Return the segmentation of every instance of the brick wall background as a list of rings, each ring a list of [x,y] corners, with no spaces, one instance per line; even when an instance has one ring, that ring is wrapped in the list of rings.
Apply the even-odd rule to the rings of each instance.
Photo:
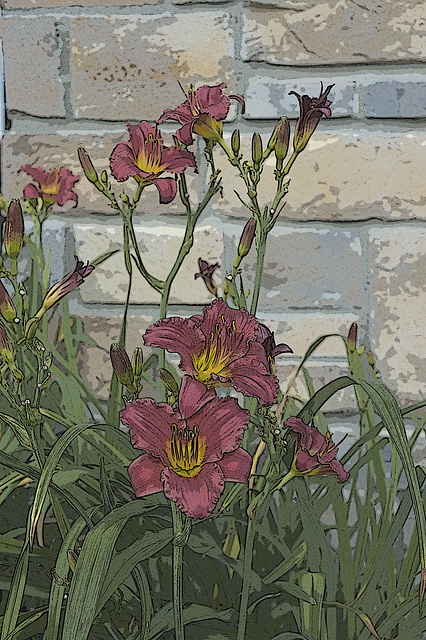
[[[183,101],[177,81],[196,84],[227,82],[229,92],[241,93],[246,99],[246,115],[232,113],[248,148],[253,130],[268,135],[280,115],[298,118],[297,100],[289,91],[318,95],[320,82],[336,84],[331,93],[333,118],[320,123],[315,136],[292,170],[292,183],[283,214],[270,237],[259,314],[299,357],[315,336],[335,331],[347,332],[352,321],[359,321],[360,337],[377,355],[383,380],[405,404],[426,394],[426,335],[423,322],[426,305],[426,190],[424,169],[426,154],[426,2],[411,0],[252,0],[238,1],[147,0],[136,5],[129,0],[9,0],[4,3],[0,27],[4,53],[7,128],[2,143],[2,189],[6,198],[19,197],[29,178],[17,172],[24,162],[50,169],[61,164],[81,175],[76,150],[82,144],[102,171],[116,142],[127,140],[124,121],[156,120],[163,110]],[[201,281],[193,279],[198,256],[221,263],[220,278],[232,267],[236,243],[247,214],[232,191],[242,187],[231,169],[225,168],[223,199],[216,198],[201,220],[194,248],[174,286],[170,312],[193,314],[196,304],[210,301]],[[60,210],[48,221],[57,277],[72,266],[75,251],[83,261],[120,245],[121,219],[106,206],[106,202],[83,177],[78,184],[79,207]],[[126,280],[120,255],[99,266],[81,289],[72,310],[84,317],[87,331],[105,348],[117,339]],[[178,199],[171,207],[160,207],[156,189],[149,189],[137,225],[142,251],[154,274],[162,277],[165,261],[178,245],[184,226]],[[141,343],[141,335],[155,317],[156,294],[136,278],[128,339],[130,349]],[[317,384],[345,371],[342,345],[337,339],[324,343],[309,367]],[[90,348],[80,367],[102,397],[107,395],[110,367],[107,355]],[[330,410],[353,410],[351,392],[333,400]],[[280,379],[289,375],[298,357],[281,359]],[[250,287],[252,262],[248,259],[244,269],[245,281]],[[204,180],[203,171],[189,180],[191,189]]]

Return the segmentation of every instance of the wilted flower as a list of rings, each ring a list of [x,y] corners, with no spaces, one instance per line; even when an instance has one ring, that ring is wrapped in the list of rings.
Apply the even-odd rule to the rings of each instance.
[[[224,488],[225,481],[246,483],[251,465],[251,456],[239,447],[249,420],[249,412],[240,408],[235,398],[218,398],[212,390],[207,390],[205,386],[185,375],[179,398],[179,411],[164,403],[158,403],[151,399],[139,399],[128,403],[120,415],[123,424],[129,427],[133,446],[146,452],[131,463],[128,470],[137,498],[161,491],[187,515],[194,518],[205,518],[210,515]]]
[[[173,317],[160,320],[147,329],[144,338],[145,344],[160,347],[181,356],[180,368],[187,373],[206,385],[208,389],[218,386],[231,386],[246,396],[255,396],[263,404],[270,405],[276,401],[278,390],[278,380],[271,375],[263,346],[257,340],[259,324],[256,318],[243,309],[231,309],[222,298],[218,298],[205,308],[202,316],[195,315],[188,319]]]
[[[3,317],[6,321],[11,323],[15,321],[17,317],[15,308],[13,303],[8,293],[1,280],[0,281],[0,312]]]
[[[204,260],[200,257],[198,260],[198,266],[201,272],[194,274],[194,279],[202,277],[207,289],[211,293],[215,296],[217,296],[217,286],[213,279],[213,274],[216,269],[220,267],[219,263],[211,264]]]
[[[259,323],[259,329],[257,339],[257,341],[261,343],[265,350],[268,363],[269,363],[270,373],[275,374],[275,357],[283,353],[293,353],[292,349],[287,345],[283,343],[276,345],[274,336],[274,332],[271,332],[266,325]]]
[[[12,200],[9,206],[4,229],[4,243],[7,255],[13,260],[17,259],[22,248],[24,233],[24,222],[21,205],[19,200]]]
[[[298,153],[304,150],[309,140],[323,115],[329,119],[331,116],[331,111],[330,109],[331,101],[327,100],[328,93],[334,85],[329,85],[324,92],[322,82],[321,85],[321,95],[317,98],[312,98],[307,95],[301,96],[293,90],[289,94],[294,94],[298,98],[300,109],[300,115],[296,125],[293,143],[295,152]]]
[[[24,165],[20,169],[28,174],[39,184],[39,188],[32,184],[27,185],[24,189],[24,198],[32,198],[36,199],[41,197],[46,204],[52,204],[56,202],[59,206],[64,206],[67,202],[71,200],[75,202],[75,206],[77,206],[77,194],[72,190],[79,177],[73,175],[73,173],[64,167],[57,168],[50,172],[48,172],[41,168],[36,168],[29,165]]]
[[[327,475],[334,474],[338,476],[339,482],[345,482],[349,477],[349,473],[345,470],[340,462],[336,460],[338,449],[337,445],[333,443],[331,434],[327,433],[325,437],[314,427],[304,424],[302,420],[295,417],[290,417],[285,423],[285,427],[296,433],[297,440],[295,450],[292,468],[296,475]]]
[[[85,278],[93,271],[94,267],[88,264],[84,265],[76,256],[76,265],[73,271],[68,274],[59,282],[54,285],[47,293],[38,312],[36,313],[35,318],[40,318],[48,310],[58,303],[68,294],[74,290],[83,283]]]
[[[244,99],[239,95],[233,95],[227,96],[223,91],[226,86],[226,82],[216,86],[203,85],[194,91],[193,85],[188,86],[187,100],[175,109],[166,109],[161,116],[158,123],[168,120],[175,120],[183,125],[176,134],[179,141],[188,146],[193,143],[193,133],[201,136],[206,139],[217,141],[222,137],[222,125],[221,121],[225,119],[228,113],[230,105],[230,99],[235,99],[241,104],[243,114],[245,107]]]
[[[137,125],[126,124],[130,138],[128,143],[119,143],[114,149],[110,158],[110,166],[113,176],[120,182],[124,181],[133,176],[137,181],[145,185],[154,184],[159,192],[160,202],[164,204],[170,203],[175,197],[177,190],[175,177],[159,177],[163,172],[181,173],[188,167],[196,168],[195,158],[191,152],[174,147],[164,147],[160,131],[144,121]]]

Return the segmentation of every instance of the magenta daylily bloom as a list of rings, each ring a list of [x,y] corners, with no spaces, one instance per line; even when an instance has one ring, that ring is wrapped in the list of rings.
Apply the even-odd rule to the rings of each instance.
[[[209,390],[201,383],[185,375],[179,397],[179,411],[164,403],[158,403],[151,399],[138,399],[127,404],[120,415],[122,421],[130,430],[132,446],[146,452],[133,461],[128,470],[137,498],[161,491],[191,518],[207,518],[213,510],[224,488],[225,481],[247,483],[251,465],[251,456],[239,447],[250,418],[249,412],[240,408],[235,398],[218,398],[213,390]]]
[[[164,172],[181,173],[188,167],[196,168],[195,157],[191,152],[175,147],[164,147],[160,131],[147,122],[142,121],[139,125],[126,125],[130,138],[128,143],[119,143],[114,149],[110,157],[110,169],[117,181],[122,182],[132,177],[144,185],[154,184],[159,192],[160,203],[167,204],[173,200],[177,192],[176,179],[171,177],[158,177]]]
[[[325,437],[314,427],[304,424],[302,420],[296,417],[291,417],[285,422],[285,426],[295,433],[297,440],[292,468],[296,475],[327,475],[336,474],[340,483],[348,481],[349,473],[345,470],[340,462],[336,460],[338,449],[337,445],[333,443],[331,434],[327,433]]]
[[[29,165],[23,165],[20,170],[31,176],[38,184],[38,188],[32,184],[28,184],[24,189],[23,196],[27,199],[32,198],[36,199],[41,197],[46,204],[53,204],[56,202],[59,206],[63,206],[69,201],[74,201],[76,207],[78,202],[77,195],[73,190],[75,183],[79,181],[79,177],[74,175],[71,171],[64,167],[57,168],[50,172],[48,172],[41,168],[36,168]]]
[[[161,116],[158,123],[168,120],[176,120],[183,126],[178,130],[176,135],[180,142],[188,146],[193,143],[192,133],[200,135],[206,139],[217,141],[222,135],[222,121],[226,118],[230,105],[230,99],[236,100],[241,104],[243,114],[246,106],[244,100],[241,95],[233,95],[227,96],[223,91],[226,86],[226,82],[216,86],[204,85],[195,90],[191,84],[188,88],[187,100],[175,109],[166,109]]]
[[[87,276],[94,270],[93,266],[87,263],[85,266],[75,255],[76,263],[74,270],[68,274],[60,281],[51,287],[45,297],[40,308],[34,317],[39,318],[48,310],[60,302],[63,298],[82,284]]]
[[[312,98],[307,95],[301,96],[293,90],[289,94],[294,94],[298,98],[300,110],[300,115],[296,125],[293,143],[295,152],[299,153],[305,149],[310,138],[314,132],[323,115],[328,119],[332,116],[329,106],[333,103],[326,98],[334,85],[329,85],[324,92],[322,82],[321,84],[321,91],[319,98]]]
[[[276,345],[274,336],[274,332],[271,332],[266,325],[259,323],[259,328],[257,340],[264,348],[271,373],[275,374],[275,357],[283,353],[293,353],[292,349],[287,345],[283,343]]]
[[[206,385],[210,389],[216,386],[230,386],[247,396],[255,396],[263,404],[270,405],[276,401],[278,390],[278,380],[271,375],[264,348],[257,340],[259,324],[256,318],[243,309],[231,309],[222,298],[218,298],[205,308],[202,316],[195,315],[188,319],[173,317],[158,321],[146,330],[144,340],[146,345],[161,347],[173,353],[178,353],[181,357],[180,368],[187,373]]]

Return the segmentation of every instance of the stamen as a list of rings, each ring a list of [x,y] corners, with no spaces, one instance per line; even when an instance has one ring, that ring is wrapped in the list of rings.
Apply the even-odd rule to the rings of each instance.
[[[210,339],[212,342],[215,336],[214,332],[211,332],[210,337]]]
[[[222,322],[225,326],[226,324],[226,320],[224,315],[222,313],[221,318]]]
[[[221,330],[220,324],[218,323],[216,323],[215,327],[216,333],[218,333],[219,334]]]
[[[236,327],[236,323],[234,319],[232,322],[232,328],[235,332],[237,328]]]

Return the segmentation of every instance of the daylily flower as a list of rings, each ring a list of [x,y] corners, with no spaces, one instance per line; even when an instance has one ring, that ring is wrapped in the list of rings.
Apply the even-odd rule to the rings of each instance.
[[[206,139],[217,141],[222,137],[222,121],[226,118],[230,105],[230,99],[237,100],[241,105],[243,114],[245,109],[244,99],[239,95],[233,95],[227,96],[223,91],[226,86],[226,82],[216,86],[204,85],[195,90],[192,84],[188,86],[187,100],[175,109],[166,109],[158,120],[159,124],[167,120],[175,120],[183,125],[176,134],[179,141],[188,146],[193,143],[193,133],[201,136]]]
[[[261,343],[265,350],[268,363],[269,363],[270,373],[275,374],[275,357],[283,353],[293,353],[292,349],[287,345],[283,343],[276,345],[274,336],[274,332],[271,332],[266,325],[259,323],[259,328],[257,341]]]
[[[74,201],[76,207],[78,201],[76,193],[72,190],[79,177],[73,175],[73,173],[64,167],[57,168],[50,172],[48,172],[41,168],[36,168],[29,165],[24,165],[20,169],[31,176],[38,184],[38,189],[34,184],[29,184],[25,187],[23,192],[24,198],[32,198],[36,199],[41,197],[46,204],[52,204],[56,202],[59,206],[63,206],[70,200]]]
[[[181,356],[180,368],[187,373],[206,385],[210,389],[216,386],[230,386],[247,396],[255,396],[263,404],[270,405],[276,401],[278,390],[278,380],[271,375],[264,348],[257,340],[259,324],[256,318],[243,309],[231,309],[222,298],[218,298],[205,308],[202,316],[193,316],[188,319],[173,317],[161,320],[147,329],[144,338],[145,344],[160,347]]]
[[[177,190],[175,177],[158,177],[164,172],[181,173],[188,167],[196,168],[195,157],[191,152],[174,147],[164,147],[160,131],[147,122],[143,121],[137,125],[126,124],[130,138],[128,143],[119,143],[114,149],[110,158],[110,165],[111,171],[116,180],[122,182],[133,176],[140,183],[147,185],[154,184],[159,192],[160,200],[162,204],[170,203],[175,197]]]
[[[331,117],[331,111],[329,107],[332,103],[327,98],[329,92],[334,85],[329,85],[324,92],[322,82],[321,85],[321,93],[319,98],[312,98],[306,95],[301,96],[293,90],[289,94],[294,94],[298,98],[300,109],[300,115],[296,125],[293,143],[295,152],[299,152],[303,151],[323,115],[328,119]]]
[[[350,475],[336,459],[338,449],[337,445],[333,443],[331,434],[327,433],[325,437],[314,427],[304,424],[302,420],[295,417],[290,417],[285,423],[285,427],[296,433],[297,440],[295,450],[292,468],[296,475],[328,475],[333,474],[337,475],[339,482],[346,482]]]
[[[210,515],[224,488],[225,481],[246,483],[251,463],[251,456],[239,447],[250,417],[249,412],[241,409],[235,398],[218,398],[213,390],[209,390],[202,384],[185,375],[179,397],[179,411],[164,403],[158,403],[151,399],[139,399],[128,403],[120,415],[122,421],[130,430],[132,446],[146,452],[133,461],[128,470],[136,496],[141,497],[161,491],[191,518],[205,518]]]
[[[198,260],[198,265],[201,272],[194,274],[194,279],[202,277],[206,287],[210,293],[217,297],[217,286],[213,279],[213,274],[216,269],[219,268],[219,263],[211,264],[204,260],[200,257]]]
[[[83,283],[85,278],[93,271],[94,267],[89,264],[85,265],[76,257],[76,265],[73,271],[68,274],[59,282],[49,289],[42,303],[41,307],[34,317],[39,319],[44,313],[58,303],[67,295]]]

